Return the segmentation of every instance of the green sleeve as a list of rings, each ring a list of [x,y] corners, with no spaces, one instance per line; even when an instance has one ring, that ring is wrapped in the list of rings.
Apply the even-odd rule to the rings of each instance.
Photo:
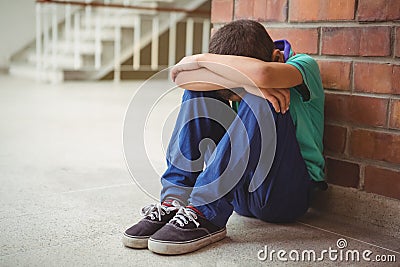
[[[305,54],[299,54],[290,58],[286,63],[291,65],[297,68],[301,73],[303,80],[303,82],[306,86],[309,91],[310,97],[308,100],[314,100],[312,99],[323,97],[324,93],[323,90],[322,81],[321,81],[319,68],[317,62],[311,57]]]

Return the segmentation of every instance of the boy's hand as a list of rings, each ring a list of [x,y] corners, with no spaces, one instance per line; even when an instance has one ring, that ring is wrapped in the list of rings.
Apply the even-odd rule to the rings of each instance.
[[[180,72],[185,71],[195,70],[201,68],[198,63],[197,58],[198,60],[199,55],[194,55],[190,56],[187,56],[183,58],[173,67],[172,68],[170,74],[172,80],[174,83],[177,76]]]
[[[289,110],[290,100],[290,89],[275,89],[269,88],[271,89],[260,88],[261,91],[264,96],[264,98],[268,100],[273,106],[276,112],[280,112],[284,114]]]

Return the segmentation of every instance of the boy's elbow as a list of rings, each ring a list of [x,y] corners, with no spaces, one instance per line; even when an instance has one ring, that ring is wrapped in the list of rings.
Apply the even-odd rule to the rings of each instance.
[[[175,79],[175,81],[174,81],[177,86],[179,87],[185,85],[185,82],[183,78],[183,75],[179,74],[178,74]]]
[[[187,79],[186,78],[184,74],[181,73],[176,77],[175,82],[175,83],[178,87],[183,88],[187,90],[194,90],[198,89],[195,83],[192,82]]]

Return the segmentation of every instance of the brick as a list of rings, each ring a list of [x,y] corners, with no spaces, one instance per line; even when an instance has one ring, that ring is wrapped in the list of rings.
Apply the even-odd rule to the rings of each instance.
[[[355,11],[355,0],[326,0],[322,1],[308,0],[291,0],[289,7],[289,21],[323,21],[346,20],[353,20]]]
[[[287,0],[237,0],[235,3],[235,19],[252,19],[260,21],[279,21],[281,22],[286,21],[287,15]]]
[[[389,127],[395,129],[400,129],[400,100],[392,100],[391,107],[390,117],[389,122]]]
[[[232,21],[233,17],[233,9],[234,5],[233,0],[215,0],[211,1],[211,22],[214,23],[223,23]]]
[[[392,93],[395,94],[400,94],[400,65],[394,65],[393,69],[392,82]]]
[[[280,21],[282,22],[287,20],[287,0],[256,0],[254,6],[254,18],[260,21]]]
[[[349,28],[331,27],[325,28],[325,26],[322,30],[322,54],[335,55],[359,55],[361,34],[361,28]]]
[[[360,169],[359,165],[354,163],[328,158],[326,162],[327,170],[327,181],[330,183],[342,186],[349,187],[358,188],[359,183]]]
[[[391,32],[390,27],[382,26],[375,27],[322,27],[322,54],[331,55],[363,56],[389,56],[391,53],[391,44],[390,40]]]
[[[324,152],[343,153],[344,153],[345,149],[346,142],[347,128],[345,127],[333,125],[325,124],[324,133]]]
[[[391,31],[390,27],[366,27],[361,29],[361,33],[360,44],[360,48],[359,52],[360,56],[391,56]]]
[[[400,57],[400,27],[396,27],[395,42],[395,55],[396,57]]]
[[[235,19],[254,19],[253,11],[254,9],[254,4],[255,0],[236,0],[235,3],[235,13],[234,15]]]
[[[325,117],[326,121],[343,122],[348,122],[348,108],[351,96],[345,95],[340,95],[334,94],[328,93],[330,94],[325,94]]]
[[[382,195],[393,198],[400,199],[400,171],[396,170],[386,169],[373,166],[367,166],[365,170],[365,191]]]
[[[343,123],[348,123],[365,126],[373,126],[377,127],[386,125],[388,101],[388,99],[369,97],[349,95],[330,94],[326,94],[325,103],[325,117],[327,121]]]
[[[320,67],[321,76],[324,88],[334,89],[341,90],[350,90],[351,78],[350,80],[351,68],[351,62],[325,61],[318,61],[319,69]]]
[[[392,163],[400,163],[400,134],[392,133],[386,133],[374,131],[358,129],[351,132],[349,143],[349,152],[352,156],[365,159],[369,159],[382,161]]]
[[[384,93],[389,94],[393,92],[394,70],[394,66],[390,64],[361,63],[354,63],[354,85],[355,91],[367,92],[380,93]]]
[[[400,19],[400,1],[396,0],[359,0],[358,3],[357,16],[357,20],[362,21],[387,21],[396,20]]]
[[[349,122],[356,124],[362,124],[372,126],[383,126],[386,124],[387,116],[387,108],[389,103],[389,99],[376,98],[372,97],[356,96],[352,96],[349,103],[348,110]]]
[[[316,54],[318,53],[318,28],[311,28],[307,29],[301,28],[267,28],[267,30],[273,40],[283,39],[287,39],[291,43],[293,48],[297,53],[301,53]]]

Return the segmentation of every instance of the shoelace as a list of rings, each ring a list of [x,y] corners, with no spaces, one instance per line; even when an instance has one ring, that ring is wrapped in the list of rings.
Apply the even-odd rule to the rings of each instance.
[[[153,220],[155,220],[157,217],[160,222],[162,217],[163,216],[170,213],[172,211],[177,209],[177,207],[173,206],[169,207],[165,206],[160,203],[155,203],[157,204],[151,204],[144,207],[142,209],[140,213],[142,217],[143,216],[145,217],[147,216],[151,216],[149,217]]]
[[[201,226],[199,225],[201,224],[196,221],[197,217],[197,215],[193,210],[189,208],[181,207],[176,214],[170,221],[170,223],[174,222],[178,223],[181,227],[184,227],[184,225],[189,223],[189,221],[192,221],[196,226],[197,227]]]

